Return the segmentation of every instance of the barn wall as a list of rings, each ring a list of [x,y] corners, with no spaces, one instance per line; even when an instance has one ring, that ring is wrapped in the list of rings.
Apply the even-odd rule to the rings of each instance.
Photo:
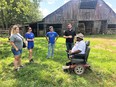
[[[95,34],[99,34],[100,33],[101,25],[101,21],[94,21],[94,27],[92,33]]]
[[[102,0],[98,0],[97,6],[95,12],[95,20],[107,20],[108,22],[108,24],[116,23],[116,15],[114,11]]]
[[[79,17],[78,19],[81,20],[89,21],[90,20],[95,20],[94,17],[95,10],[93,9],[89,10],[91,9],[80,9],[79,14],[80,12]]]
[[[98,0],[96,6],[96,8],[94,9],[80,9],[80,4],[81,0],[72,0],[70,1],[61,7],[57,10],[55,11],[51,14],[44,18],[44,22],[47,23],[55,24],[54,23],[62,24],[62,29],[65,30],[66,30],[67,23],[72,23],[72,26],[73,24],[75,30],[77,30],[79,21],[94,21],[94,25],[92,31],[93,34],[103,33],[107,32],[108,28],[107,30],[107,25],[110,24],[116,24],[116,15],[112,9],[102,0]],[[103,22],[106,21],[106,23]]]
[[[115,29],[113,28],[109,28],[106,33],[109,34],[116,34],[116,27]]]

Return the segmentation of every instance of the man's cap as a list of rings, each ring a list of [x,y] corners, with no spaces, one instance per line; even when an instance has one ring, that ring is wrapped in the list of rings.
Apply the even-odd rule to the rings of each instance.
[[[82,39],[84,38],[84,35],[81,33],[80,33],[75,36]]]

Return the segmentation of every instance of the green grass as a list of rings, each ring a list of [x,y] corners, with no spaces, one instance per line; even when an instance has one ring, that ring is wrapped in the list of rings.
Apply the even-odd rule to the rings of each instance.
[[[74,73],[65,73],[62,71],[62,67],[68,60],[66,56],[65,47],[65,39],[63,38],[59,38],[56,44],[55,52],[55,56],[54,59],[46,59],[47,49],[47,42],[44,37],[40,37],[35,39],[35,46],[33,56],[35,63],[31,64],[28,64],[28,51],[25,49],[23,49],[22,62],[25,67],[18,72],[14,72],[13,69],[13,63],[12,65],[13,59],[14,61],[13,55],[10,49],[11,46],[6,38],[0,38],[0,87],[116,87],[116,35],[94,35],[90,36],[86,36],[85,40],[90,40],[91,42],[90,47],[91,45],[91,49],[88,61],[89,64],[91,65],[93,72],[87,71],[81,76],[79,76]]]

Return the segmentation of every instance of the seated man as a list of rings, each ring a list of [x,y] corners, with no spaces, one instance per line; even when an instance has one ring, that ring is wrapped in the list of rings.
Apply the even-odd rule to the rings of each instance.
[[[79,57],[80,56],[76,57],[75,53],[76,54],[85,54],[86,45],[84,41],[83,42],[84,36],[82,33],[80,33],[76,35],[76,39],[77,41],[71,51],[69,51],[70,56],[68,57],[70,58],[83,58],[81,56]],[[71,65],[72,66],[63,66],[63,69],[67,69],[71,67],[74,67],[74,65]],[[70,62],[68,64],[70,65]]]

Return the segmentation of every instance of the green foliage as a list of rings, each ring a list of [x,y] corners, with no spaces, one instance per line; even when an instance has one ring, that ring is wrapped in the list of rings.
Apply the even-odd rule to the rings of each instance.
[[[18,24],[16,23],[21,24],[28,23],[38,21],[41,19],[41,12],[39,10],[39,6],[40,0],[1,0],[0,7],[0,23],[3,28],[5,27],[7,28],[12,24]]]
[[[91,65],[93,72],[87,71],[81,76],[79,76],[73,73],[67,73],[63,72],[62,67],[68,60],[66,56],[65,47],[65,39],[63,38],[59,38],[56,44],[55,51],[55,55],[54,59],[46,59],[47,49],[47,42],[45,38],[35,38],[35,46],[33,56],[35,63],[31,64],[28,63],[28,53],[27,49],[23,49],[22,62],[24,64],[24,68],[23,68],[18,72],[14,72],[13,69],[13,65],[12,63],[14,59],[12,54],[10,50],[10,45],[7,41],[7,39],[1,38],[0,39],[0,85],[2,87],[115,87],[116,85],[116,71],[115,73],[116,67],[116,35],[100,35],[98,36],[86,36],[85,40],[90,40],[91,42],[90,47],[91,45],[91,49],[88,61],[89,64]]]

